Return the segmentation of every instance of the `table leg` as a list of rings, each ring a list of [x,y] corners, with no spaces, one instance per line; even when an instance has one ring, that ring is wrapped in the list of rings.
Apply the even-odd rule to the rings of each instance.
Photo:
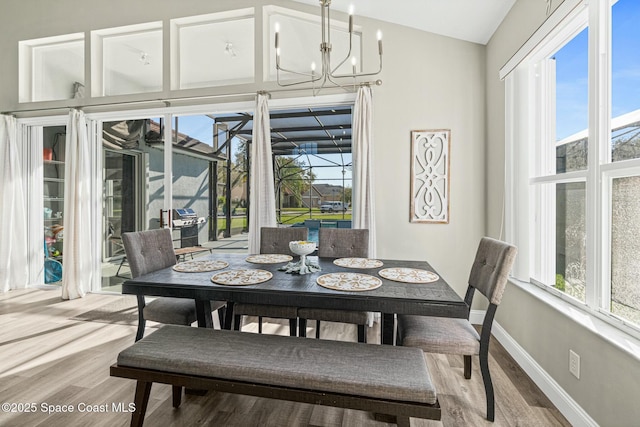
[[[224,329],[230,330],[233,329],[233,320],[234,318],[233,313],[233,309],[234,303],[231,301],[227,301],[227,305],[225,311]]]
[[[394,343],[395,319],[394,313],[382,313],[382,317],[381,319],[382,323],[381,328],[381,340],[382,344],[393,345]]]
[[[209,300],[196,300],[196,312],[198,327],[213,328],[213,320],[211,310],[211,304]]]

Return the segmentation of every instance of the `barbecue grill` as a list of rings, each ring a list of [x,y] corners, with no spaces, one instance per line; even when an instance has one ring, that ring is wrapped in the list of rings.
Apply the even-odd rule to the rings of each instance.
[[[199,246],[198,239],[198,225],[203,223],[206,221],[204,217],[198,217],[195,211],[190,208],[183,208],[179,209],[173,209],[172,214],[172,227],[176,230],[180,230],[180,248]]]

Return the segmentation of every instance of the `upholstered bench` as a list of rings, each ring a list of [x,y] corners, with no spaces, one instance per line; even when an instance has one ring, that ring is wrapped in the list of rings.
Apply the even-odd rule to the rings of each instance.
[[[421,350],[410,348],[257,334],[170,325],[166,325],[121,352],[115,365],[111,366],[111,375],[138,380],[135,395],[135,411],[132,415],[131,426],[142,426],[152,384],[156,382],[173,385],[173,406],[177,408],[181,402],[181,387],[209,390],[361,410],[396,417],[398,425],[409,426],[409,417],[440,419],[441,413],[435,390]]]

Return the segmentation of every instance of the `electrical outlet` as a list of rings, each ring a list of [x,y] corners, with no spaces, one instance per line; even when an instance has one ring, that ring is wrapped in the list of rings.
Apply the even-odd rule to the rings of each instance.
[[[578,380],[580,377],[580,357],[577,353],[572,350],[569,350],[569,370],[571,374],[573,374]]]

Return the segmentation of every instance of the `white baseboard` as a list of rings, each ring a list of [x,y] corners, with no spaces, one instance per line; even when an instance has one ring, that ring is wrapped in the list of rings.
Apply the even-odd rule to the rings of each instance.
[[[485,310],[472,310],[471,309],[469,318],[470,322],[474,325],[482,325],[484,318],[485,314]]]
[[[573,426],[598,427],[598,425],[544,369],[495,321],[492,328],[492,334],[524,371],[551,401],[562,414]],[[472,310],[470,314],[470,321],[474,324],[481,324],[484,317],[484,311],[478,310]]]

